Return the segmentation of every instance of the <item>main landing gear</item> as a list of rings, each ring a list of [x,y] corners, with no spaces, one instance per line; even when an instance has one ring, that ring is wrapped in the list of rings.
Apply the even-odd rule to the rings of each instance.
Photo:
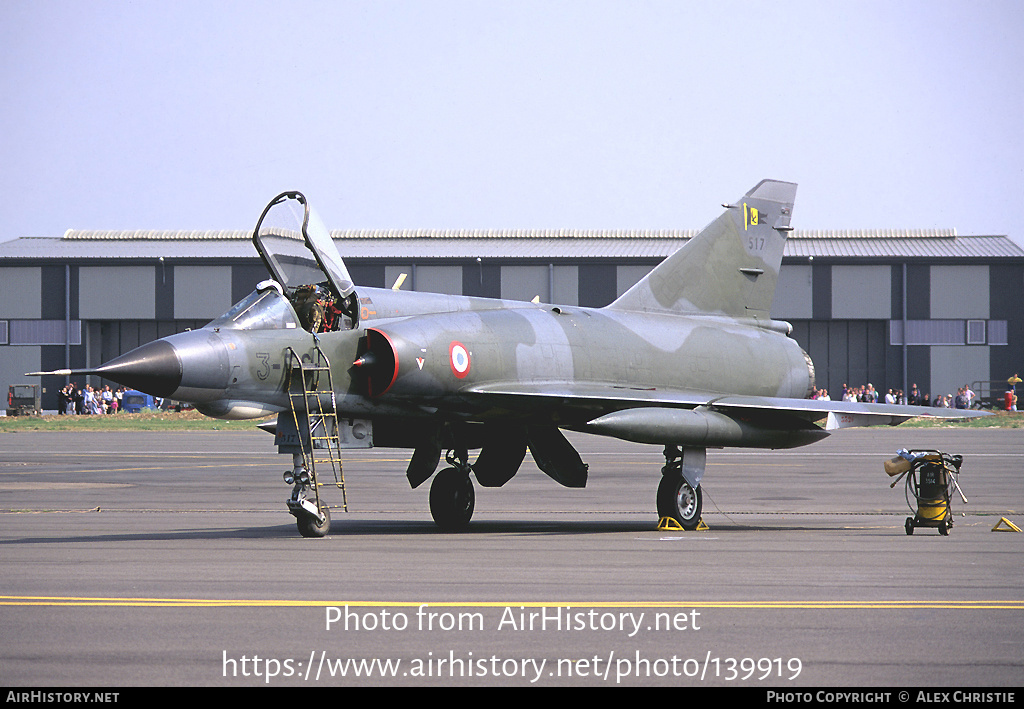
[[[660,518],[670,517],[685,530],[697,530],[701,523],[702,497],[700,481],[704,473],[706,462],[706,451],[702,448],[688,448],[681,450],[676,446],[666,446],[665,451],[666,464],[662,469],[663,476],[657,492],[657,509]],[[429,495],[430,512],[436,524],[444,531],[460,531],[467,526],[474,512],[475,500],[474,486],[470,476],[472,469],[465,449],[447,451],[445,458],[449,466],[436,473],[431,484]]]
[[[684,530],[696,530],[701,522],[702,502],[702,494],[699,482],[704,470],[706,458],[704,449],[686,449],[682,452],[677,446],[666,446],[665,451],[666,464],[662,469],[663,476],[657,492],[657,507],[659,518],[669,517],[675,520]],[[686,476],[696,480],[696,486],[687,481]],[[682,475],[685,466],[687,476]]]
[[[446,461],[450,466],[436,473],[430,487],[429,498],[430,512],[436,524],[444,531],[458,531],[466,527],[472,516],[475,504],[475,495],[473,483],[469,476],[472,469],[468,462],[468,452],[463,449],[456,451],[448,451],[445,457]]]

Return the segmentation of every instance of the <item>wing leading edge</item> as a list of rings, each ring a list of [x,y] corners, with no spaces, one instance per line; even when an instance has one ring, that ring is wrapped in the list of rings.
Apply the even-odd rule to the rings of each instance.
[[[898,424],[915,417],[959,419],[990,415],[981,411],[755,396],[748,396],[625,387],[607,384],[564,382],[494,383],[471,387],[463,393],[505,410],[548,411],[567,428],[648,444],[790,448],[809,444],[827,437],[830,431],[840,428]]]
[[[813,422],[825,421],[825,430],[832,430],[841,428],[880,425],[896,425],[915,417],[961,419],[992,415],[988,412],[982,411],[867,403],[746,396],[726,396],[711,401],[712,406],[722,410],[772,411],[800,417]]]

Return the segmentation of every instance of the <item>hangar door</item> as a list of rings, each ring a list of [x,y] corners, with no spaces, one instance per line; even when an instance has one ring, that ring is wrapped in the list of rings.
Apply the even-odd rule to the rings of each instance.
[[[880,393],[880,401],[888,388],[898,389],[902,387],[902,376],[899,370],[887,371],[886,359],[888,329],[886,320],[831,320],[827,321],[791,321],[794,327],[792,336],[811,357],[815,365],[816,387],[827,389],[831,398],[837,401],[841,396],[843,383],[853,387],[871,383]]]

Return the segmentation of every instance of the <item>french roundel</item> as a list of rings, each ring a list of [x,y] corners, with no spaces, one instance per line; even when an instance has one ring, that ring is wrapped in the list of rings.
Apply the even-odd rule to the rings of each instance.
[[[450,363],[453,374],[458,378],[463,378],[468,374],[470,367],[470,354],[464,345],[458,341],[453,341],[450,346]]]

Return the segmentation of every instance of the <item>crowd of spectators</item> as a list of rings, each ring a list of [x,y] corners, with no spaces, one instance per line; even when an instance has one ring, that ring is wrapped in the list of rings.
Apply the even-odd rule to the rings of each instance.
[[[95,389],[89,385],[79,388],[76,383],[72,382],[59,390],[59,400],[58,413],[64,415],[113,414],[123,410],[123,398],[126,388],[120,387],[113,391],[109,385]]]
[[[916,383],[912,385],[908,396],[902,390],[889,388],[883,396],[871,383],[857,386],[848,386],[845,382],[842,386],[841,400],[851,402],[897,404],[903,404],[915,406],[929,406],[946,408],[969,409],[976,403],[977,396],[967,384],[959,388],[956,394],[937,394],[933,399],[930,393],[921,393]],[[811,399],[832,400],[827,389],[817,389]]]

